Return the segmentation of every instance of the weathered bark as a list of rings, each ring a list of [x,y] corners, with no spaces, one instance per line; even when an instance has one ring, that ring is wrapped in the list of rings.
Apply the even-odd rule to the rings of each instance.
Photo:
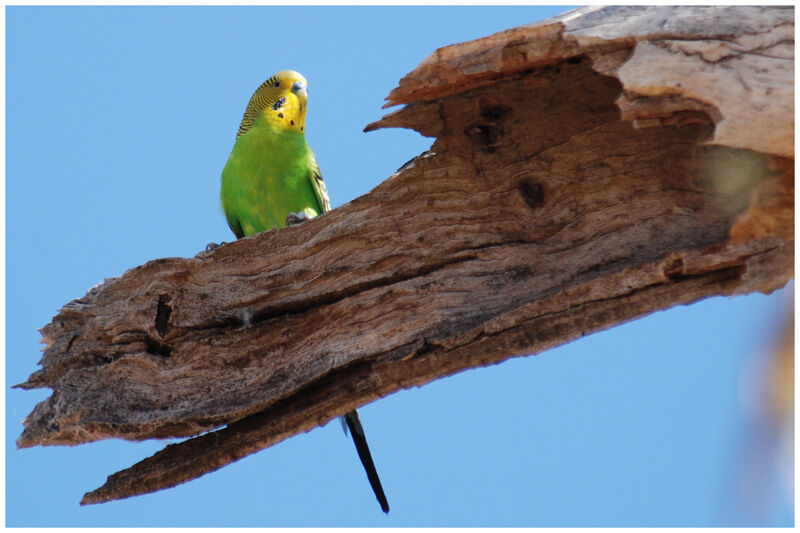
[[[550,20],[437,50],[391,92],[388,105],[407,104],[366,129],[408,127],[437,138],[431,150],[411,161],[372,192],[310,222],[241,240],[191,258],[158,259],[107,281],[65,306],[42,332],[47,345],[40,369],[21,387],[50,387],[55,392],[27,417],[19,446],[81,443],[112,437],[132,439],[191,436],[225,425],[222,429],[175,444],[109,479],[103,487],[86,495],[82,503],[97,503],[166,488],[202,475],[383,396],[463,370],[537,352],[660,309],[714,295],[776,290],[793,276],[793,8],[643,8],[586,8]]]

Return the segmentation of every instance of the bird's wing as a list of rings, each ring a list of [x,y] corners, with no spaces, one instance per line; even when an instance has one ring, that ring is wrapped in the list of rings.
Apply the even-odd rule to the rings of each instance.
[[[226,217],[229,227],[238,239],[244,237],[244,233],[242,229],[240,221],[233,215],[225,212]]]
[[[326,186],[323,179],[317,162],[313,152],[310,157],[311,181],[315,194],[323,213],[331,210],[330,200],[328,194]]]

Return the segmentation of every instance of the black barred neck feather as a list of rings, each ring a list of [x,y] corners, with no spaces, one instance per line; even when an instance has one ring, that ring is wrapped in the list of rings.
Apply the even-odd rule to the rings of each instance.
[[[246,109],[237,134],[237,138],[245,133],[257,123],[265,123],[280,129],[304,133],[307,104],[306,80],[299,73],[292,71],[281,71],[264,82],[254,93]],[[296,82],[301,83],[304,88],[301,92],[296,90]]]

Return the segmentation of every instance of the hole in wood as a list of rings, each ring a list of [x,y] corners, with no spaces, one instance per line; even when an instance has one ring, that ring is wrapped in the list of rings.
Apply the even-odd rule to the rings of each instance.
[[[171,346],[152,337],[148,337],[145,341],[147,345],[147,353],[156,356],[167,358],[171,357],[172,350]]]
[[[492,105],[488,106],[482,107],[481,112],[481,117],[489,121],[496,121],[502,118],[506,114],[508,110],[505,106],[499,105]]]
[[[498,130],[495,126],[488,124],[476,124],[466,128],[465,133],[473,143],[482,147],[489,153],[494,153],[495,149],[490,146],[496,143],[498,136]]]
[[[160,337],[165,337],[169,328],[169,320],[172,309],[167,303],[171,298],[167,295],[161,295],[158,302],[155,323],[156,329]]]
[[[518,185],[518,190],[524,201],[531,209],[535,209],[541,206],[544,202],[544,193],[542,185],[532,180],[523,180]]]

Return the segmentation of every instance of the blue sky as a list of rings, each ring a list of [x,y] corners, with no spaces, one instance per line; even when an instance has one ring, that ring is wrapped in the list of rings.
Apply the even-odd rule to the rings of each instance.
[[[64,305],[104,279],[160,256],[193,256],[209,242],[232,240],[218,201],[220,173],[229,154],[244,109],[254,89],[275,71],[290,68],[302,72],[311,84],[307,136],[321,166],[335,208],[367,192],[432,143],[411,130],[386,130],[365,134],[362,127],[382,116],[382,101],[399,79],[440,46],[477,38],[564,12],[567,7],[442,8],[406,7],[90,8],[6,7],[6,525],[11,526],[395,526],[680,525],[793,524],[793,511],[776,500],[754,517],[744,517],[731,493],[750,428],[742,400],[742,383],[759,373],[759,357],[789,304],[791,287],[767,296],[717,298],[655,314],[541,354],[467,372],[396,394],[364,407],[360,414],[393,511],[385,517],[376,503],[352,445],[337,422],[290,439],[198,480],[154,494],[101,505],[78,507],[82,494],[101,485],[107,476],[159,450],[166,442],[105,441],[82,446],[15,449],[24,416],[50,392],[9,390],[38,367],[40,328]]]

